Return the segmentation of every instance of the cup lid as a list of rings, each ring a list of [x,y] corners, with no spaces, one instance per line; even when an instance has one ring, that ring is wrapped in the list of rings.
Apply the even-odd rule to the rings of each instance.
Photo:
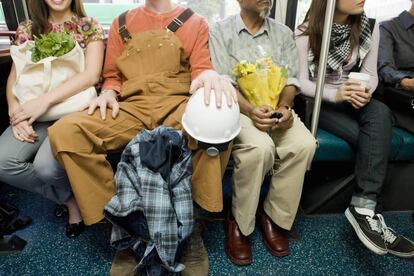
[[[351,72],[349,75],[349,79],[359,80],[362,81],[369,82],[370,78],[370,75],[365,73]]]

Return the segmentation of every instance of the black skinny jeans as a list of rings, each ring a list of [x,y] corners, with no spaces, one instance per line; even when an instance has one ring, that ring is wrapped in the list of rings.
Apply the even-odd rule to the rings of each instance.
[[[319,124],[320,127],[340,137],[349,143],[354,149],[356,153],[355,167],[356,185],[352,199],[351,205],[358,207],[367,208],[375,211],[377,199],[382,189],[387,171],[388,159],[390,151],[393,121],[393,117],[389,108],[384,104],[378,100],[372,99],[366,106],[358,110],[354,108],[348,103],[334,104],[324,102],[322,105]]]

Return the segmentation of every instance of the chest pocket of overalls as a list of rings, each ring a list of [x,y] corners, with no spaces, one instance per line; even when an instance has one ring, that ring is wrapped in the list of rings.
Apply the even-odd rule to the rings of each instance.
[[[118,60],[117,65],[121,72],[128,80],[134,78],[142,78],[165,73],[163,74],[177,73],[180,71],[181,63],[181,57],[184,53],[184,50],[179,40],[173,33],[162,30],[155,30],[153,31],[148,31],[131,35],[131,39],[126,43],[124,52]]]

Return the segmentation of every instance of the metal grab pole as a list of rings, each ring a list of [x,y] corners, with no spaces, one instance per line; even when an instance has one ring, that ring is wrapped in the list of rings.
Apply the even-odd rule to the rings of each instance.
[[[311,130],[313,136],[316,137],[320,112],[323,91],[324,87],[328,55],[332,28],[336,2],[336,0],[327,0],[327,6],[325,16],[324,26],[320,56],[318,70],[316,89],[314,102],[314,106],[312,115]]]

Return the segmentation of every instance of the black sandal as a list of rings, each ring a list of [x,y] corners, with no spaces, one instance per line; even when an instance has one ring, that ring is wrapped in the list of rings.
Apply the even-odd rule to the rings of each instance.
[[[85,225],[83,221],[78,222],[80,223],[76,223],[70,224],[72,223],[67,223],[65,229],[66,236],[69,238],[75,238],[79,236],[84,230],[85,229]]]
[[[66,205],[62,204],[58,204],[58,206],[57,204],[54,210],[54,213],[55,217],[60,218],[68,216],[68,209]]]

